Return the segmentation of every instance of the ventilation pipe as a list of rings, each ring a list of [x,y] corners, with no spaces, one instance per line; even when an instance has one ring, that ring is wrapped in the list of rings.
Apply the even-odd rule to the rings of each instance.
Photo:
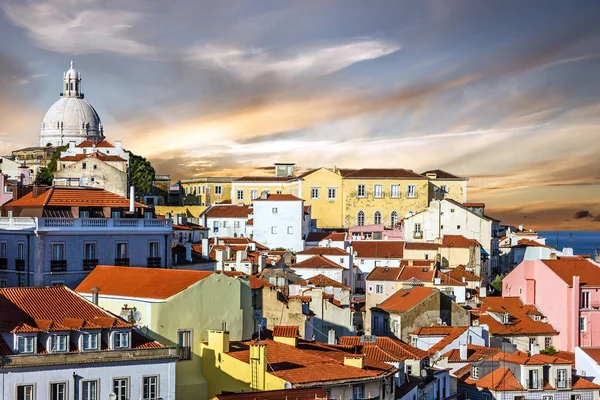
[[[135,211],[135,189],[133,185],[131,186],[130,187],[130,197],[129,208],[129,212],[134,213]]]
[[[99,297],[98,295],[100,290],[98,287],[94,287],[91,289],[92,295],[92,303],[96,305],[98,305],[98,301]]]

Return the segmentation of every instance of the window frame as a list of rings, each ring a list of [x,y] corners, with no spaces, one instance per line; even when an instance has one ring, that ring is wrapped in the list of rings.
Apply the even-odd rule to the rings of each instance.
[[[67,259],[65,258],[66,252],[66,246],[65,242],[51,242],[51,260],[54,261],[64,261]],[[55,248],[62,248],[62,252],[61,257],[60,259],[55,258],[56,254],[55,253]]]
[[[358,184],[357,187],[357,197],[361,198],[365,198],[366,196],[366,185],[364,184]]]
[[[97,243],[95,242],[84,242],[84,260],[96,260],[97,258]],[[92,246],[93,248],[93,257],[88,257],[88,246]]]
[[[316,200],[320,199],[320,187],[311,187],[310,190],[310,197],[312,200]]]
[[[356,225],[359,226],[364,226],[365,224],[365,215],[364,211],[360,210],[357,214]]]
[[[384,285],[382,284],[376,284],[375,287],[375,294],[383,294],[384,292]]]
[[[21,335],[17,336],[17,353],[20,354],[35,354],[36,352],[36,339],[38,339],[34,336],[30,336]],[[22,348],[21,344],[23,341],[23,350],[20,349]],[[29,348],[28,344],[30,344],[31,351]]]
[[[414,184],[407,184],[406,197],[407,198],[417,198],[417,194],[416,185]]]
[[[275,235],[279,233],[278,232],[277,226],[271,226],[271,234]]]
[[[80,382],[80,399],[83,400],[99,400],[99,391],[100,383],[98,379],[85,379]],[[85,397],[85,385],[89,383],[94,383],[94,392],[93,396],[89,397]],[[87,392],[90,393],[92,392]]]
[[[287,229],[287,233],[288,235],[292,235],[294,234],[293,230],[293,226],[288,226]]]
[[[160,256],[160,242],[158,241],[153,240],[148,242],[148,257],[151,258],[159,258]],[[153,248],[157,251],[153,254]]]
[[[118,377],[115,377],[111,378],[111,389],[112,393],[114,393],[118,396],[114,399],[116,400],[129,400],[130,398],[130,389],[131,391],[130,377],[126,376],[122,376]],[[125,381],[125,390],[124,388],[125,393],[121,394],[121,393],[117,394],[115,390],[115,385],[116,381]]]
[[[398,184],[391,184],[390,187],[390,198],[400,198],[400,185]]]
[[[327,190],[327,199],[330,200],[336,200],[337,198],[337,187],[328,187]]]
[[[113,334],[112,341],[113,349],[125,349],[130,348],[130,332],[124,331],[115,331]],[[123,336],[125,339],[125,345],[123,345],[122,340]],[[117,340],[119,337],[119,344],[117,347]]]
[[[214,194],[217,195],[222,195],[222,185],[215,185],[214,188]]]
[[[591,304],[591,292],[589,291],[582,291],[581,293],[580,306],[581,309],[589,309]]]
[[[141,384],[142,390],[141,389],[142,394],[142,399],[145,400],[156,400],[161,397],[160,396],[160,376],[158,375],[145,375],[141,377],[142,383],[141,381],[142,385]],[[155,387],[155,396],[152,397],[146,394],[146,379],[154,379],[155,381],[154,385]]]
[[[100,335],[96,332],[82,332],[81,337],[81,350],[84,351],[97,351],[99,348],[99,341],[98,336]],[[95,338],[95,347],[92,347],[86,348],[86,338],[91,338],[93,335]]]
[[[250,192],[251,200],[253,200],[257,198],[258,198],[258,189],[251,189]]]
[[[278,208],[276,207],[272,207],[272,215],[278,215]]]
[[[51,351],[49,352],[54,353],[67,352],[69,349],[68,342],[69,344],[69,335],[67,334],[54,334],[49,337],[50,343],[50,347]],[[55,345],[61,342],[57,339],[60,338],[64,338],[64,348],[55,348]]]
[[[177,334],[177,346],[178,350],[180,349],[187,348],[187,351],[185,351],[186,357],[181,357],[181,351],[179,351],[180,355],[179,361],[191,361],[193,358],[193,329],[178,329]],[[182,340],[187,334],[187,345],[182,345]]]
[[[23,399],[26,400],[35,400],[36,398],[36,383],[20,383],[15,386],[15,399],[19,399],[19,388],[21,387],[25,388],[29,387],[31,388],[31,392],[28,397],[27,394],[24,394]]]
[[[25,243],[21,241],[20,240],[17,244],[17,252],[16,259],[19,260],[25,260]]]
[[[585,316],[580,316],[579,319],[579,331],[582,332],[587,332],[587,317]],[[583,325],[583,329],[582,327]]]
[[[127,258],[129,257],[128,246],[128,242],[126,241],[119,241],[115,243],[115,258]],[[119,253],[119,247],[124,245],[125,250],[125,254],[124,257],[120,251]]]
[[[236,189],[236,200],[244,200],[244,189]]]
[[[375,184],[373,187],[373,198],[382,198],[384,197],[383,192],[383,185],[381,184]]]
[[[380,211],[378,210],[377,209],[373,215],[373,223],[376,225],[382,224],[382,215]]]
[[[49,394],[48,399],[51,400],[66,400],[69,398],[68,395],[69,383],[66,381],[52,381],[48,383]],[[64,389],[62,397],[54,397],[53,388],[56,385],[62,385]]]

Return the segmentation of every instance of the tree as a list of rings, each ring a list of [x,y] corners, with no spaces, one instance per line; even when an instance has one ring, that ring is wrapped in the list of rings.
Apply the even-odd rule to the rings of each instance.
[[[56,147],[52,156],[47,166],[47,167],[49,171],[52,175],[57,171],[57,168],[58,160],[62,152],[66,151],[69,147],[69,145],[63,145],[65,146],[60,146]]]
[[[41,166],[36,175],[35,181],[35,185],[48,185],[48,186],[52,185],[53,179],[53,173],[45,166]]]
[[[130,184],[134,186],[137,193],[150,193],[152,188],[152,184],[155,177],[155,171],[150,162],[143,157],[136,155],[130,151],[128,151],[129,157],[129,164]]]
[[[557,350],[552,346],[550,346],[545,349],[540,351],[540,354],[551,356],[555,355],[557,352]]]
[[[495,290],[496,292],[495,291],[494,295],[500,296],[502,292],[502,281],[505,276],[506,275],[497,275],[494,279],[490,284]]]

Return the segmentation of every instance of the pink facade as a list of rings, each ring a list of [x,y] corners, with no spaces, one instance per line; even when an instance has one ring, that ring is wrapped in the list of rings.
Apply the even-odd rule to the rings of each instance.
[[[567,283],[564,275],[560,277],[541,260],[522,261],[503,281],[503,297],[520,297],[524,304],[533,304],[547,317],[549,322],[559,333],[559,346],[561,350],[573,352],[576,346],[600,346],[600,286],[587,286],[585,277],[570,276],[571,281]],[[584,330],[580,330],[580,317],[583,317],[581,323]],[[590,265],[592,269],[597,267]]]

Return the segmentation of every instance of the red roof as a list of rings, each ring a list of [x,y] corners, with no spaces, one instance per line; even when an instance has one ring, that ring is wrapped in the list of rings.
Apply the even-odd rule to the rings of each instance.
[[[351,244],[353,249],[357,254],[357,258],[366,258],[389,259],[399,259],[403,258],[404,244],[406,242],[400,241],[387,241],[366,240],[362,241],[353,241]]]
[[[466,286],[467,284],[450,276],[451,275],[442,272],[438,270],[436,273],[435,278],[441,279],[440,280],[440,285],[445,286]]]
[[[248,217],[252,212],[252,208],[253,207],[241,204],[239,205],[214,205],[203,213],[209,218],[241,218],[248,219]]]
[[[252,275],[249,275],[244,273],[240,271],[225,271],[224,274],[231,277],[235,277],[240,276],[247,277],[249,281],[251,289],[258,289],[266,287],[274,287],[274,285],[259,278]]]
[[[433,179],[438,179],[445,180],[443,179],[458,180],[468,180],[465,178],[463,178],[455,175],[443,170],[437,169],[435,170],[431,170],[423,172],[422,175],[425,176],[428,174],[435,174],[436,176],[437,177]]]
[[[405,249],[408,250],[438,250],[440,246],[440,245],[436,243],[422,242],[406,242],[405,245]]]
[[[576,256],[572,257],[560,257],[556,260],[542,260],[548,267],[566,283],[570,286],[572,285],[574,276],[580,276],[580,286],[600,286],[600,266],[580,256]]]
[[[330,240],[334,242],[341,242],[345,241],[346,237],[346,233],[344,232],[333,232],[322,239],[325,240]]]
[[[323,388],[308,388],[306,389],[290,389],[266,391],[257,391],[241,393],[218,394],[213,398],[220,400],[306,400],[325,399],[329,397]]]
[[[407,266],[403,268],[403,269],[401,274],[397,280],[404,282],[415,279],[421,282],[433,282],[436,272],[435,268],[416,266]]]
[[[333,255],[348,256],[349,254],[345,251],[337,247],[320,247],[316,246],[318,247],[313,247],[297,252],[298,255]]]
[[[97,266],[79,285],[75,290],[76,292],[90,294],[92,288],[96,287],[100,289],[99,295],[108,295],[128,297],[158,299],[167,299],[179,293],[203,279],[211,275],[214,271],[201,271],[152,268],[119,267],[114,266]]]
[[[299,327],[297,326],[286,326],[276,325],[273,329],[273,337],[278,337],[295,338],[299,337]]]
[[[558,332],[548,323],[534,320],[533,315],[542,315],[534,305],[524,305],[519,297],[486,297],[481,299],[482,303],[478,309],[472,311],[473,318],[478,320],[480,324],[488,324],[491,335],[525,335],[532,334],[536,335],[547,334],[557,334]],[[510,316],[510,320],[508,324],[503,324],[491,315],[489,315],[490,312],[503,314],[507,312]]]
[[[290,265],[290,268],[295,269],[301,268],[320,269],[324,268],[329,269],[347,269],[347,268],[328,259],[320,255],[317,255],[310,258],[300,262]]]
[[[426,179],[423,175],[418,174],[411,170],[401,169],[371,169],[366,168],[362,169],[356,170],[347,173],[343,176],[347,179],[374,179],[378,178],[383,179],[406,179],[415,180]]]
[[[124,208],[129,207],[129,199],[107,191],[103,189],[89,188],[62,187],[59,186],[50,188],[43,193],[34,198],[31,192],[16,200],[10,202],[5,206],[18,207],[71,207],[75,206],[84,207],[98,207],[102,206],[107,207],[115,207]],[[136,202],[136,207],[147,207],[143,204]]]
[[[487,375],[477,381],[476,386],[479,388],[495,391],[524,391],[523,387],[508,368],[497,368]]]
[[[398,291],[378,306],[381,309],[392,312],[405,312],[423,301],[437,291],[435,289],[421,286],[417,286],[410,289],[403,289]]]
[[[399,340],[381,336],[377,336],[375,342],[363,342],[360,336],[343,336],[339,338],[339,344],[347,346],[361,346],[363,349],[369,347],[377,347],[382,349],[398,358],[404,357],[410,359],[415,359],[422,360],[428,357],[428,352],[409,345]]]
[[[81,148],[100,147],[105,148],[114,148],[114,145],[113,145],[109,142],[107,140],[103,140],[98,142],[91,140],[86,140],[81,143],[76,146],[76,147]]]
[[[334,287],[349,290],[351,289],[349,287],[322,274],[320,274],[313,277],[307,279],[302,282],[302,284],[307,285],[312,285],[316,287]]]
[[[402,268],[394,267],[375,267],[368,275],[366,278],[367,281],[395,281],[399,280],[400,275],[402,271]]]
[[[327,232],[309,232],[305,240],[305,242],[318,242],[322,240],[329,235],[328,234]]]
[[[94,158],[98,159],[102,161],[111,162],[115,162],[117,161],[121,162],[125,162],[126,160],[117,155],[107,155],[100,152],[92,152],[94,153],[82,154],[77,154],[60,158],[60,161],[75,162],[83,160],[89,158]]]
[[[485,208],[485,203],[481,203],[467,202],[468,203],[463,203],[463,206],[473,208]]]
[[[303,201],[302,199],[295,196],[291,194],[267,194],[266,200],[260,197],[252,200],[254,201]]]
[[[461,235],[444,235],[442,246],[449,248],[464,248],[477,247],[481,247],[478,241],[474,239],[468,239]]]
[[[265,345],[267,360],[269,367],[269,373],[295,385],[310,385],[320,382],[329,383],[339,381],[346,383],[354,381],[360,382],[378,379],[392,375],[398,370],[390,365],[365,357],[364,361],[365,367],[361,368],[344,365],[344,358],[352,355],[334,347],[311,341],[299,340],[296,347],[268,339],[260,341],[260,344]],[[249,364],[250,360],[249,346],[257,342],[231,342],[228,355]]]
[[[466,268],[464,265],[460,265],[455,268],[451,269],[447,274],[451,277],[457,280],[462,282],[464,277],[465,282],[470,281],[480,281],[483,279],[482,278],[466,270]]]
[[[497,348],[492,348],[484,346],[480,346],[471,344],[467,344],[467,360],[462,360],[460,356],[460,349],[454,349],[450,350],[443,355],[443,357],[447,358],[449,362],[474,362],[489,358],[491,356],[501,351]]]
[[[430,352],[442,351],[449,345],[457,339],[468,330],[468,327],[442,326],[444,325],[435,325],[428,327],[420,328],[410,334],[421,336],[443,336],[445,337],[438,342],[429,349]]]
[[[600,364],[600,347],[581,347],[581,350],[585,352],[589,357],[593,359],[596,363]]]
[[[549,246],[547,246],[540,243],[534,240],[533,240],[525,238],[518,240],[517,246],[527,247],[535,247],[552,248]]]

